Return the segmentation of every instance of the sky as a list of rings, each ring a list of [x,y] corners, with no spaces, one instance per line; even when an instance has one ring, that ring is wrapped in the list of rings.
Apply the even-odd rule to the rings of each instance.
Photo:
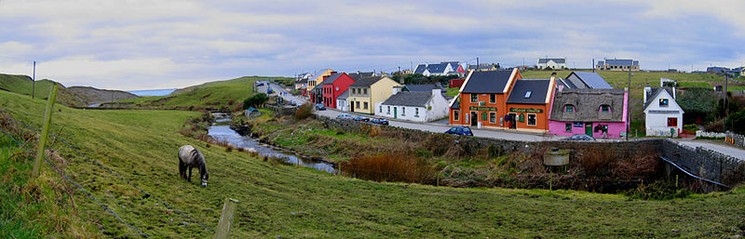
[[[0,73],[33,75],[33,61],[37,61],[36,78],[54,80],[66,86],[89,86],[106,89],[133,90],[179,88],[211,81],[232,79],[243,76],[291,76],[305,72],[313,73],[330,68],[339,71],[393,71],[410,68],[420,63],[436,63],[444,61],[459,61],[463,64],[498,63],[502,66],[535,65],[540,57],[566,57],[569,68],[590,68],[593,59],[614,58],[632,58],[640,61],[641,69],[658,70],[674,68],[684,71],[704,70],[709,66],[739,67],[745,65],[745,0],[701,0],[552,1],[536,0],[456,1],[390,1],[386,0],[260,1],[122,0],[112,1],[90,0],[0,0]]]

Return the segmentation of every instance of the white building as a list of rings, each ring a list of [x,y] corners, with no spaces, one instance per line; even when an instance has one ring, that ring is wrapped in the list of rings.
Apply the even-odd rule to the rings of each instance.
[[[399,87],[395,87],[393,95],[383,102],[376,104],[375,109],[377,115],[390,118],[400,119],[419,122],[426,122],[444,118],[448,116],[448,102],[442,94],[440,88],[436,88],[429,92],[401,92]]]
[[[539,58],[538,64],[537,65],[538,69],[543,69],[547,68],[554,69],[566,69],[567,67],[566,62],[566,58]]]
[[[682,132],[683,124],[683,117],[684,111],[676,102],[676,97],[675,88],[667,88],[663,87],[659,88],[654,88],[647,86],[644,90],[644,106],[643,110],[645,115],[646,135],[649,136],[675,136]]]
[[[336,100],[337,100],[336,108],[341,111],[349,111],[349,107],[348,100],[347,100],[349,96],[349,90],[347,90],[342,93],[342,94],[338,96]]]

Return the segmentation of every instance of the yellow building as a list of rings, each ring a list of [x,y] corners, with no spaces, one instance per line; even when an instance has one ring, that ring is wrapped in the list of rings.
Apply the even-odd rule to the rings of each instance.
[[[369,114],[374,114],[375,110],[374,108],[377,103],[384,101],[393,94],[393,87],[401,87],[403,86],[388,77],[374,76],[369,77],[363,77],[348,87],[349,95],[348,100],[349,104],[349,108],[351,112],[355,112]]]
[[[311,92],[314,88],[322,82],[323,82],[324,78],[333,74],[334,73],[336,72],[331,69],[327,69],[327,70],[320,74],[313,77],[315,78],[311,79],[308,79],[307,85],[306,90],[307,88],[307,92]]]

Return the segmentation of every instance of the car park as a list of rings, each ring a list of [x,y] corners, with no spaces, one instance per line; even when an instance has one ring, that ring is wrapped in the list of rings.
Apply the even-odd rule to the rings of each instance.
[[[368,117],[362,116],[357,116],[353,117],[353,120],[361,122],[368,122],[370,119]]]
[[[444,132],[444,133],[460,135],[473,136],[473,134],[470,128],[465,126],[455,126]]]
[[[379,118],[374,118],[369,120],[370,123],[378,124],[383,125],[389,125],[389,124],[388,120],[387,120],[383,118],[377,117]]]
[[[353,116],[349,114],[340,114],[339,116],[338,114],[336,118],[338,119],[342,119],[349,120],[353,119]]]
[[[575,141],[593,141],[596,139],[586,134],[575,134],[571,136],[564,139],[564,140]]]

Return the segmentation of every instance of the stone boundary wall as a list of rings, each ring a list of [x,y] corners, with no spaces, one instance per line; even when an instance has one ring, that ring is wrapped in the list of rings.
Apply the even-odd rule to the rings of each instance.
[[[530,154],[538,150],[553,148],[570,149],[576,150],[591,147],[599,147],[604,149],[613,150],[618,157],[632,157],[641,151],[659,155],[672,161],[696,175],[732,186],[737,183],[745,181],[745,162],[733,157],[728,156],[715,151],[699,147],[695,148],[682,145],[671,139],[663,138],[656,138],[627,141],[602,141],[588,142],[566,141],[547,141],[531,142],[475,137],[467,137],[428,132],[419,130],[377,125],[349,120],[343,120],[328,118],[320,116],[313,116],[318,120],[323,122],[329,128],[341,131],[365,134],[369,133],[371,128],[379,127],[381,131],[395,131],[398,137],[410,139],[419,139],[424,140],[434,135],[455,140],[468,149],[477,150],[491,147],[501,154],[515,152]]]
[[[736,134],[730,131],[727,131],[725,141],[734,145],[741,148],[745,148],[745,135]]]
[[[727,134],[723,133],[711,132],[702,131],[698,130],[697,132],[696,130],[696,137],[700,137],[719,138],[723,138],[727,137]]]

